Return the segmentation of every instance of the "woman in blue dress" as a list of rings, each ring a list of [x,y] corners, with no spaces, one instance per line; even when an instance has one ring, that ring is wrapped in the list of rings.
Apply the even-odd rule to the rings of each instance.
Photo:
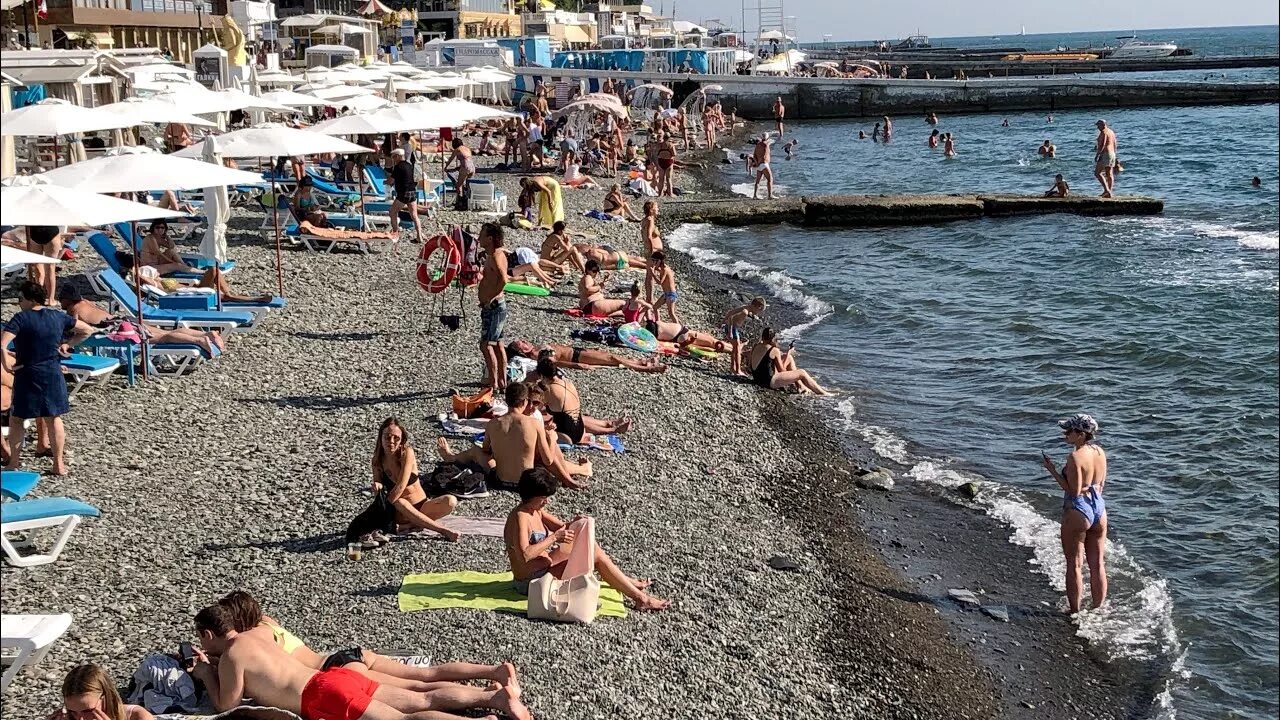
[[[64,337],[74,346],[95,332],[92,327],[46,305],[48,299],[44,286],[26,281],[19,289],[19,311],[6,322],[0,335],[0,345],[7,347],[13,343],[13,356],[3,352],[3,370],[13,378],[13,397],[9,420],[10,434],[10,454],[7,469],[21,468],[21,453],[24,436],[23,420],[36,418],[40,439],[37,443],[36,454],[53,456],[52,474],[61,475],[67,473],[63,455],[65,439],[61,416],[69,410],[68,392],[61,368],[61,358],[69,352]]]

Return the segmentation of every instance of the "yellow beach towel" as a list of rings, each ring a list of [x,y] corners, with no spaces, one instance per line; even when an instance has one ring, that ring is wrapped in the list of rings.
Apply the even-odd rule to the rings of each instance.
[[[514,589],[512,572],[488,573],[472,571],[457,571],[445,573],[414,574],[405,577],[398,595],[400,612],[453,608],[464,608],[525,614],[529,600]],[[627,614],[621,593],[602,583],[600,590],[599,616],[624,618]]]
[[[544,179],[549,190],[538,193],[538,226],[550,227],[556,222],[565,220],[562,190],[558,181],[548,177]]]

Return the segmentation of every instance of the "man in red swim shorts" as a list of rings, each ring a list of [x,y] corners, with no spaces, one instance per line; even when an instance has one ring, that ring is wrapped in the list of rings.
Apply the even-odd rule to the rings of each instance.
[[[308,681],[302,690],[300,708],[303,720],[359,720],[368,708],[379,685],[376,681],[354,671],[338,667],[318,672]]]

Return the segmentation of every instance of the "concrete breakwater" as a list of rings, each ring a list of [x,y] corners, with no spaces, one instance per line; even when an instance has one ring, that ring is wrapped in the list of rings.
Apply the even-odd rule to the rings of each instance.
[[[669,201],[663,205],[663,214],[672,221],[737,226],[790,223],[809,227],[852,227],[927,224],[979,218],[1037,214],[1066,213],[1095,216],[1116,215],[1153,215],[1163,212],[1164,200],[1137,196],[1125,196],[1106,199],[1086,196],[1060,198],[1026,195],[844,195],[785,198],[728,204],[722,200],[706,201]]]
[[[1066,75],[1085,73],[1175,71],[1270,67],[1280,67],[1280,55],[1223,56],[1189,56],[1154,58],[1101,58],[1086,60],[1066,57],[1037,60],[1005,60],[1000,56],[983,58],[964,55],[946,57],[921,53],[909,55],[890,54],[872,54],[864,56],[882,63],[889,63],[895,68],[907,67],[907,78],[923,79],[926,71],[933,77],[953,77],[959,70],[971,77],[978,78],[992,75],[996,77]],[[820,58],[838,61],[845,58],[838,52],[810,53],[812,59]],[[856,62],[861,57],[851,53],[846,59]],[[1006,53],[1017,56],[1025,53]]]
[[[586,80],[594,92],[604,78],[673,84],[694,81],[721,87],[708,94],[746,119],[771,120],[773,99],[782,96],[791,119],[809,119],[921,114],[926,112],[955,113],[1028,111],[1051,112],[1075,108],[1105,108],[1174,105],[1280,103],[1280,85],[1269,83],[1182,82],[1065,77],[989,78],[958,80],[871,79],[683,74],[519,67],[517,88],[528,90],[537,81]]]

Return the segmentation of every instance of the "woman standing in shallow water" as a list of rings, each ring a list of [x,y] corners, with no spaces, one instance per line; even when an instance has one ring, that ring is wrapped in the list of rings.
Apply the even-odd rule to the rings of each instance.
[[[1065,493],[1061,523],[1061,538],[1066,564],[1066,590],[1070,614],[1080,611],[1082,586],[1082,559],[1087,559],[1090,572],[1090,586],[1093,608],[1098,608],[1106,601],[1107,581],[1104,564],[1104,550],[1108,525],[1103,494],[1107,472],[1107,458],[1104,450],[1092,442],[1098,432],[1098,422],[1088,414],[1079,414],[1058,423],[1064,433],[1064,441],[1073,447],[1060,473],[1048,455],[1043,456],[1043,464]]]

